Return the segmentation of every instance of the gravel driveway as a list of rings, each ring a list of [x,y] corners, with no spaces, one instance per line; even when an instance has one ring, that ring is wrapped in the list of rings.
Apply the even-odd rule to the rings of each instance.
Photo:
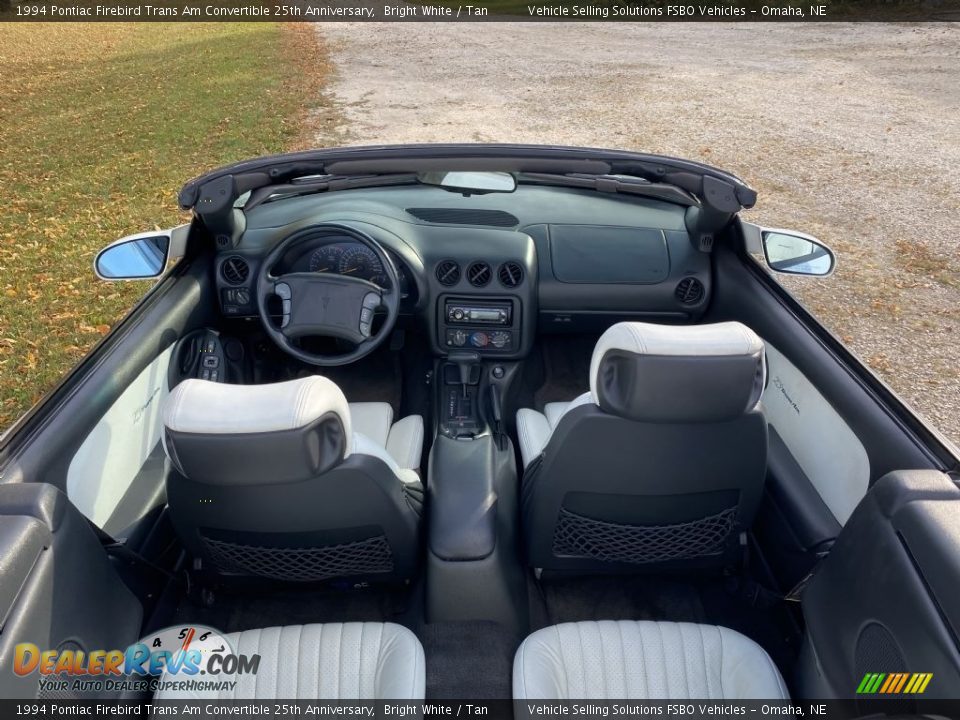
[[[330,97],[342,116],[341,141],[366,144],[441,141],[537,142],[629,148],[699,159],[738,173],[760,192],[757,207],[747,216],[758,223],[806,230],[828,242],[840,255],[839,271],[828,280],[790,279],[785,281],[845,342],[918,411],[960,445],[960,374],[956,345],[960,315],[960,24],[914,25],[461,23],[330,23],[316,26],[338,69]]]

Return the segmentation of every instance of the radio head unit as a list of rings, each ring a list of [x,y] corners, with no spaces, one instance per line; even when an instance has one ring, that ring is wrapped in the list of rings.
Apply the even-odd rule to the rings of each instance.
[[[497,303],[469,304],[447,300],[445,307],[445,317],[449,324],[494,325],[509,326],[511,323],[512,307],[510,303]]]

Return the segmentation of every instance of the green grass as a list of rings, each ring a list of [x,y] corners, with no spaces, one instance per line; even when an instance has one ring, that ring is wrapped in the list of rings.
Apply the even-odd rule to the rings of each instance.
[[[0,429],[9,425],[36,401],[149,289],[150,283],[105,283],[96,279],[90,267],[96,251],[114,239],[137,231],[174,226],[186,218],[176,209],[176,192],[185,179],[223,163],[303,145],[303,119],[326,67],[311,34],[285,26],[259,23],[194,23],[0,24],[0,189]]]

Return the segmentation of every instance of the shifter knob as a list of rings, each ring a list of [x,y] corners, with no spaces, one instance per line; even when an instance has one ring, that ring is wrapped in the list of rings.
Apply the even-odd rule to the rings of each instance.
[[[458,366],[460,383],[463,387],[464,394],[466,394],[466,389],[470,382],[471,370],[474,364],[478,363],[480,359],[479,353],[470,351],[455,351],[448,354],[447,361]]]

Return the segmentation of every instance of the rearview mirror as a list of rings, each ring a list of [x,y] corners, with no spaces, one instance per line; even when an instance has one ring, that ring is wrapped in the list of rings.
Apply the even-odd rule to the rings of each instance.
[[[122,238],[100,251],[95,259],[94,268],[99,278],[106,280],[127,280],[157,278],[164,272],[169,258],[170,244],[170,233],[149,232]]]
[[[812,276],[827,276],[833,272],[835,265],[835,256],[831,249],[815,238],[799,232],[784,230],[762,230],[763,250],[768,264],[772,270],[782,273]]]
[[[504,193],[511,193],[515,191],[517,186],[516,178],[510,173],[495,171],[433,171],[418,173],[417,177],[420,183],[441,187],[453,191],[471,194],[480,194],[497,192]]]

